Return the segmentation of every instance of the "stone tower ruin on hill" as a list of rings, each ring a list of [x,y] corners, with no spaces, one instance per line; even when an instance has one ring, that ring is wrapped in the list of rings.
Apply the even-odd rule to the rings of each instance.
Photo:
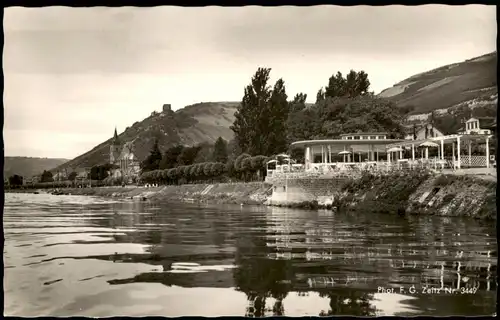
[[[163,107],[163,113],[167,113],[172,111],[171,108],[171,104],[164,104]]]

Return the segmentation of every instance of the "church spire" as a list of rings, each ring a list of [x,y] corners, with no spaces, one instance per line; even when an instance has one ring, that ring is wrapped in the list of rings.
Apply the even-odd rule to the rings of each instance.
[[[117,130],[115,126],[115,128],[113,140],[113,144],[116,145],[120,144],[118,137]]]

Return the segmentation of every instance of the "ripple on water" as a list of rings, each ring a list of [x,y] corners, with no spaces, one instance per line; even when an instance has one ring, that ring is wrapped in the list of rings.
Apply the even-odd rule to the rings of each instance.
[[[152,203],[109,200],[91,197],[7,194],[4,215],[5,238],[4,261],[5,312],[9,315],[33,316],[42,315],[67,316],[157,315],[166,316],[199,315],[203,316],[344,315],[372,316],[379,315],[470,315],[491,314],[495,311],[497,252],[494,226],[471,220],[431,217],[413,217],[406,219],[388,216],[305,211],[275,208]],[[430,295],[402,293],[398,289],[412,287],[478,287],[476,295]],[[381,293],[381,289],[395,289],[395,293]]]

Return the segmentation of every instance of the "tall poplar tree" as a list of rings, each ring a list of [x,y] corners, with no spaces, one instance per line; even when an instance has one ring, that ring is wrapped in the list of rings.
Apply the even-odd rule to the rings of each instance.
[[[245,89],[242,101],[235,114],[235,120],[231,128],[235,135],[236,140],[242,152],[246,152],[252,155],[270,155],[277,152],[282,149],[283,140],[286,135],[286,127],[285,123],[288,116],[288,105],[284,82],[282,79],[278,80],[272,90],[268,85],[271,68],[258,68],[249,85]]]
[[[289,111],[289,106],[284,81],[280,78],[274,86],[268,106],[269,112],[268,116],[269,128],[267,139],[266,149],[260,154],[269,155],[284,152],[287,150],[287,130],[286,123]]]
[[[226,163],[228,159],[227,142],[221,137],[219,137],[216,141],[214,145],[214,148],[212,158],[213,161],[222,163]]]
[[[162,156],[158,143],[158,139],[155,139],[155,140],[149,155],[147,157],[141,164],[142,171],[145,172],[159,169],[161,160],[162,160]]]

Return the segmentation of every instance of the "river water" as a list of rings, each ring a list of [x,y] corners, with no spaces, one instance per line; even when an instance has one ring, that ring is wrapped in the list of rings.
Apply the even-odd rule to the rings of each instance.
[[[139,316],[155,315],[168,316],[197,315],[201,316],[344,315],[372,316],[387,315],[492,315],[496,310],[497,252],[495,224],[466,219],[427,217],[403,217],[293,210],[252,206],[179,204],[137,202],[78,196],[55,196],[43,194],[6,194],[4,214],[4,315],[33,316],[116,316],[120,315]]]

